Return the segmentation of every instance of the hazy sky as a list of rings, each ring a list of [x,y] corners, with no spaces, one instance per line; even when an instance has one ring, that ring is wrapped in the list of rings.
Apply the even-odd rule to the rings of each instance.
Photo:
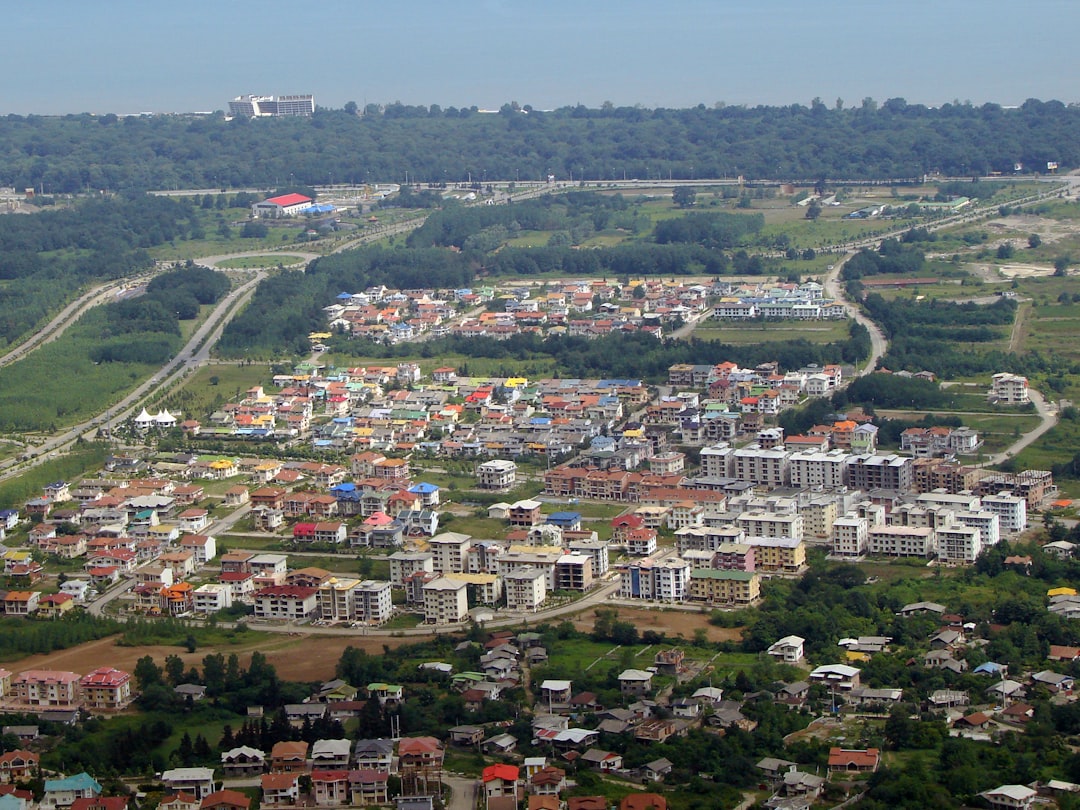
[[[808,103],[817,96],[831,106],[839,96],[850,106],[867,96],[935,105],[955,99],[1016,105],[1028,98],[1080,101],[1070,35],[1080,28],[1080,2],[1070,0],[651,0],[176,0],[38,0],[4,8],[4,43],[0,51],[0,114],[219,110],[235,95],[313,92],[319,105],[338,108],[347,101],[494,107],[513,100],[542,109],[577,103],[660,106]]]

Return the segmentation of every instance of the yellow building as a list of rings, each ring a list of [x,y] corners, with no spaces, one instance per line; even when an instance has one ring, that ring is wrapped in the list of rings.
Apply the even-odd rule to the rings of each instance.
[[[717,605],[726,605],[738,607],[750,606],[760,598],[760,577],[756,572],[710,569],[695,569],[690,572],[690,599]]]

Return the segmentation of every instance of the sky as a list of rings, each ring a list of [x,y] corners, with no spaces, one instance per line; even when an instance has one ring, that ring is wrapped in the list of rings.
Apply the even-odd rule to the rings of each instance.
[[[1069,34],[1080,28],[1080,4],[1074,0],[656,0],[190,0],[37,0],[4,10],[4,46],[0,50],[0,114],[183,112],[225,110],[229,99],[241,94],[313,93],[319,106],[339,108],[349,101],[496,108],[511,100],[543,110],[577,103],[682,107],[704,104],[809,104],[812,99],[855,106],[867,97],[936,105],[957,100],[1015,106],[1030,98],[1080,101]]]

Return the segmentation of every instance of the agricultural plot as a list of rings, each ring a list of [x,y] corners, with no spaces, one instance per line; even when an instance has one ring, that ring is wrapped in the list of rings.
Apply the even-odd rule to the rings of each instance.
[[[845,339],[848,335],[849,327],[849,320],[825,321],[765,320],[740,323],[707,319],[700,322],[693,332],[694,337],[703,340],[711,340],[729,344],[742,345],[797,339],[804,339],[814,343],[828,343]]]

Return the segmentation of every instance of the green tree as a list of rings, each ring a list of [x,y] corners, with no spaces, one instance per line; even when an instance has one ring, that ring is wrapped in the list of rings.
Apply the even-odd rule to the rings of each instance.
[[[140,690],[144,690],[150,686],[162,683],[162,671],[154,662],[152,656],[146,655],[138,659],[133,673]]]
[[[805,218],[812,221],[818,219],[822,212],[822,206],[815,200],[808,204],[805,214]]]
[[[694,206],[696,202],[696,192],[692,187],[684,186],[680,186],[675,188],[672,195],[674,204],[680,208],[688,208]]]
[[[1042,240],[1040,235],[1036,233],[1033,233],[1028,236],[1028,246],[1032,249],[1036,249],[1042,244]]]

